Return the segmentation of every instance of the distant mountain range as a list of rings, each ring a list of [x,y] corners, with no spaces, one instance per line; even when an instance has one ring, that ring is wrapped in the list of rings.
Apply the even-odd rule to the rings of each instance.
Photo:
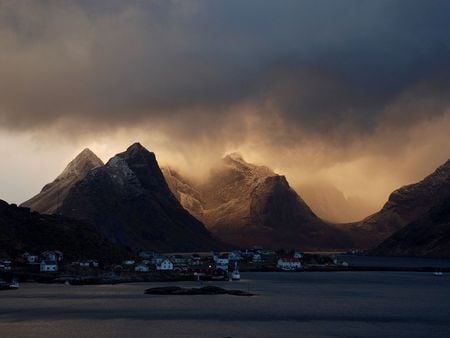
[[[93,226],[85,222],[56,215],[42,215],[36,212],[32,212],[27,208],[21,208],[14,205],[10,205],[4,201],[0,200],[0,257],[16,257],[21,255],[26,252],[33,254],[40,254],[45,251],[50,250],[58,250],[63,252],[64,256],[67,260],[94,259],[104,262],[116,262],[131,255],[125,249],[113,244],[102,238]]]
[[[239,246],[261,245],[271,248],[301,248],[307,250],[325,250],[359,248],[366,249],[377,247],[376,254],[434,255],[443,252],[447,242],[448,206],[450,202],[450,161],[419,183],[403,187],[393,192],[381,210],[359,222],[340,224],[334,224],[318,217],[299,194],[291,188],[285,177],[277,174],[267,167],[248,163],[238,154],[229,154],[200,182],[192,179],[169,167],[159,168],[155,155],[137,143],[104,164],[90,151],[86,149],[74,159],[55,181],[45,186],[39,194],[22,204],[40,212],[50,214],[55,213],[84,220],[93,224],[102,237],[110,241],[133,249],[148,248],[164,251],[212,250],[227,247],[224,242]],[[321,204],[331,210],[332,200],[342,200],[343,194],[333,187],[318,187],[313,194],[313,187],[304,187],[298,190],[305,192],[310,201],[314,199],[320,203],[319,191],[323,191],[325,202]],[[333,207],[348,209],[351,204],[348,200]]]
[[[93,161],[93,157],[89,151],[83,151],[54,182],[47,186],[53,187],[53,196],[60,196],[59,205],[55,208],[53,199],[48,199],[47,189],[23,204],[36,211],[45,212],[57,209],[60,214],[92,223],[103,237],[114,243],[126,246],[134,250],[149,248],[164,251],[208,250],[220,248],[224,245],[213,239],[202,223],[188,213],[173,195],[168,187],[154,155],[137,142],[124,152],[116,155],[105,164],[98,166],[99,161]],[[65,174],[70,174],[70,179],[65,178]],[[82,169],[92,167],[89,171]]]

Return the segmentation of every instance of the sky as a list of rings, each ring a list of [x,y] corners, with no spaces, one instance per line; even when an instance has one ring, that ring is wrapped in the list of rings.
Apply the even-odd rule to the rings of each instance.
[[[54,179],[71,159],[88,146],[105,161],[137,140],[156,154],[159,162],[176,167],[186,174],[201,178],[216,161],[229,152],[238,151],[249,161],[266,165],[287,177],[292,186],[315,181],[326,181],[336,186],[347,196],[356,196],[381,206],[394,189],[421,179],[450,158],[450,2],[445,0],[340,0],[251,0],[77,1],[0,1],[0,199],[20,203],[40,191],[44,184]]]

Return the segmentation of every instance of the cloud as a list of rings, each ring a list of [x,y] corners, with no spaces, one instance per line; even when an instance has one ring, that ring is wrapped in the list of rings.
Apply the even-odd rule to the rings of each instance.
[[[442,124],[448,117],[450,78],[450,3],[446,1],[359,0],[247,1],[95,1],[0,1],[0,130],[37,135],[41,138],[63,139],[77,145],[104,142],[115,134],[119,139],[115,145],[142,138],[162,152],[163,158],[174,159],[188,167],[198,163],[205,166],[228,150],[243,149],[250,158],[267,162],[301,180],[321,168],[324,175],[336,176],[351,164],[373,163],[355,166],[368,174],[371,166],[387,160],[413,158],[408,149],[421,144],[428,145],[435,161],[423,166],[428,168],[449,155],[447,149],[432,148],[448,137],[441,128],[434,129],[435,134],[422,139],[417,131],[420,126]],[[396,179],[386,185],[383,193],[405,179]],[[424,152],[415,164],[430,157]],[[423,171],[417,172],[403,177],[419,177]]]

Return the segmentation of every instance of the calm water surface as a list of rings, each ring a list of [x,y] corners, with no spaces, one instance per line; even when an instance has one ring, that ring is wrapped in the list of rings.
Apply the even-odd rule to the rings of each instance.
[[[224,295],[206,296],[152,296],[143,294],[145,288],[162,285],[146,283],[98,286],[74,286],[31,284],[23,284],[18,291],[4,291],[0,293],[0,337],[234,337],[444,337],[450,337],[450,274],[438,278],[429,273],[376,272],[315,272],[311,273],[243,273],[243,280],[239,282],[222,282],[215,285],[230,288],[248,289],[260,295],[253,297],[240,297]],[[197,285],[191,281],[169,285],[191,286]]]

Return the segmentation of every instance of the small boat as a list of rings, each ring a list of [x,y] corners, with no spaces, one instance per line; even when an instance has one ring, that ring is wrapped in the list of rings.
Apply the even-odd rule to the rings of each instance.
[[[18,281],[14,279],[10,284],[10,286],[9,284],[10,289],[19,289],[20,286]]]
[[[19,288],[19,283],[15,280],[14,280],[10,283],[0,279],[0,290],[15,290]]]
[[[240,273],[237,266],[237,262],[235,262],[235,267],[231,275],[231,279],[234,281],[239,281],[240,279]]]

